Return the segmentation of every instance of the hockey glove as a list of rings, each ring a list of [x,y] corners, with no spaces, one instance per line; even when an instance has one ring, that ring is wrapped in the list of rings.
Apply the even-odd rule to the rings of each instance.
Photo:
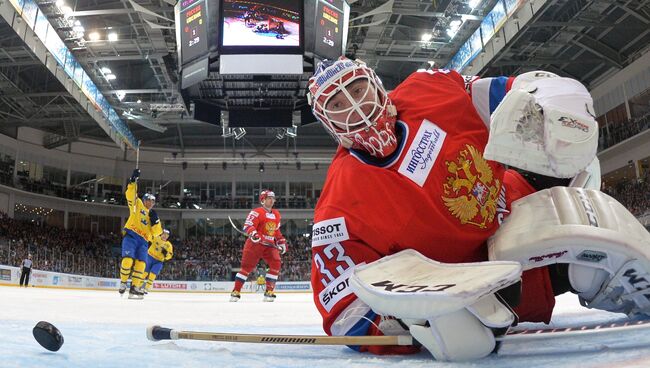
[[[285,239],[280,239],[282,240],[278,240],[277,245],[281,255],[283,255],[286,253],[287,249],[287,244]]]
[[[130,176],[129,182],[134,183],[132,182],[137,182],[138,178],[139,178],[140,174],[141,171],[138,169],[134,169],[131,178]]]
[[[160,221],[160,220],[156,212],[152,209],[153,210],[149,210],[149,215],[151,226],[153,226],[159,223]]]
[[[261,238],[256,230],[253,230],[249,235],[250,240],[255,243],[259,243],[261,239]]]
[[[512,90],[508,93],[491,116],[489,139],[484,151],[485,158],[539,174],[559,178],[571,178],[587,168],[596,156],[598,141],[598,124],[594,118],[592,98],[586,88],[579,82],[573,79],[556,77],[544,72],[530,72],[534,75],[540,74],[545,76],[520,83],[518,79],[526,79],[526,74],[515,79]]]

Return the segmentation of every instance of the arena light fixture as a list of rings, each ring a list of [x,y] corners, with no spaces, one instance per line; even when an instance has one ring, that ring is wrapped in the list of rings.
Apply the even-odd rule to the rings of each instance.
[[[110,32],[107,37],[109,42],[116,42],[118,40],[118,36],[117,33],[113,32]]]
[[[452,20],[449,24],[449,28],[447,30],[447,35],[451,38],[453,38],[456,34],[460,28],[462,24],[462,20],[458,19],[454,19],[456,20]]]
[[[469,0],[468,5],[471,9],[473,9],[481,3],[481,0]]]
[[[233,131],[235,140],[239,140],[243,138],[246,134],[247,133],[245,129],[243,128],[234,128]]]
[[[222,137],[225,138],[231,137],[234,136],[234,133],[232,129],[224,126],[222,126]]]
[[[433,37],[432,34],[428,33],[426,33],[421,36],[421,41],[425,42],[429,42],[432,38]]]
[[[98,41],[100,38],[100,34],[97,32],[92,32],[88,34],[88,36],[90,41]]]
[[[71,7],[67,6],[68,5],[64,5],[60,7],[60,9],[66,19],[71,17],[73,12]]]

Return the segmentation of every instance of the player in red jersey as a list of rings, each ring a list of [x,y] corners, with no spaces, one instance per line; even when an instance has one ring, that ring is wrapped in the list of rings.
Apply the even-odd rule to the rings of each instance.
[[[513,209],[513,202],[532,194],[541,201],[551,197],[542,189],[569,184],[599,188],[600,174],[596,157],[597,124],[593,118],[591,97],[579,82],[545,72],[530,72],[515,78],[468,78],[449,70],[431,70],[413,73],[388,95],[374,71],[361,62],[343,58],[321,63],[309,83],[309,96],[314,114],[339,144],[315,211],[312,239],[312,283],[315,303],[323,318],[324,330],[331,335],[365,335],[402,334],[431,328],[426,338],[419,332],[418,339],[436,358],[451,360],[482,356],[494,347],[492,328],[508,328],[518,317],[520,321],[549,322],[554,305],[554,296],[570,290],[577,292],[591,307],[610,310],[600,301],[602,281],[615,279],[618,271],[584,266],[584,259],[601,259],[610,249],[593,253],[545,250],[542,242],[527,244],[524,235],[516,239],[523,245],[514,251],[501,244],[486,246]],[[471,308],[463,304],[453,305],[472,312],[453,323],[456,328],[439,328],[435,302],[429,321],[415,321],[406,298],[403,309],[391,315],[378,313],[374,309],[391,310],[383,300],[371,306],[367,301],[401,294],[390,291],[400,287],[385,281],[356,288],[351,278],[358,268],[405,250],[415,250],[429,259],[450,264],[499,260],[517,261],[523,256],[521,283],[502,290],[487,290],[484,295],[498,295],[487,308]],[[469,348],[457,336],[464,326],[475,325],[487,330],[485,341],[469,342]],[[356,346],[357,350],[378,353],[411,353],[419,350],[412,347]],[[593,215],[593,208],[601,206],[589,198],[579,210],[562,208],[551,213],[583,211],[586,215],[565,216],[575,218]],[[535,224],[534,207],[522,200],[518,213],[526,220],[521,226]],[[482,315],[486,310],[499,311],[499,323]],[[370,290],[368,299],[361,300],[355,291],[365,287]],[[577,189],[565,196],[584,196],[585,190]],[[519,168],[520,172],[508,170],[500,162]],[[385,287],[379,293],[374,288],[378,285]],[[518,229],[508,228],[506,236]],[[472,345],[484,347],[473,352]]]
[[[275,193],[269,190],[263,190],[259,197],[262,206],[252,210],[246,219],[243,230],[249,235],[244,245],[241,264],[241,270],[237,273],[234,288],[231,294],[230,302],[237,302],[241,296],[241,290],[248,277],[249,273],[256,267],[260,259],[264,260],[270,268],[266,274],[266,289],[263,301],[272,302],[277,298],[273,291],[280,271],[281,265],[280,255],[285,253],[287,249],[287,242],[280,230],[281,217],[279,211],[273,208],[275,201]]]

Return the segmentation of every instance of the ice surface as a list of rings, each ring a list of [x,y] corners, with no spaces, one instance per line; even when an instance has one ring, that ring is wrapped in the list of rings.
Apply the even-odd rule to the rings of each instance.
[[[500,367],[650,367],[650,348],[601,351],[596,353],[570,354],[549,356],[509,357],[492,356],[478,361],[463,363],[446,363],[434,361],[427,352],[409,356],[377,356],[357,353],[343,346],[264,345],[260,344],[226,343],[180,340],[161,342],[150,342],[145,335],[146,326],[157,324],[175,329],[221,332],[291,334],[323,334],[319,316],[313,304],[311,294],[279,294],[275,303],[262,303],[262,294],[243,294],[240,303],[230,303],[228,294],[151,293],[142,301],[120,298],[117,292],[6,287],[0,285],[0,367],[261,367],[328,367]],[[615,320],[620,319],[620,315],[584,309],[578,305],[575,295],[559,296],[553,323],[557,325],[579,324],[583,322]],[[41,319],[58,326],[66,340],[60,351],[53,353],[42,348],[32,337],[32,328]]]

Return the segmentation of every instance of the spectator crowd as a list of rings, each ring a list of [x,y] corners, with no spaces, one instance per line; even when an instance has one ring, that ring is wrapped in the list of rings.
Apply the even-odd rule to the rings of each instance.
[[[67,231],[59,228],[38,224],[34,222],[15,220],[0,212],[0,263],[16,266],[29,254],[33,255],[34,269],[102,277],[118,278],[121,241],[121,234],[99,234]],[[240,265],[241,255],[244,241],[244,237],[207,236],[198,238],[190,238],[183,241],[177,239],[172,241],[174,248],[174,258],[170,261],[166,262],[158,279],[163,280],[214,281],[232,280]],[[309,238],[302,236],[288,236],[289,250],[282,257],[283,264],[279,280],[284,281],[310,280],[311,252]],[[262,271],[266,265],[260,264]]]
[[[638,217],[649,211],[650,211],[650,175],[646,174],[642,179],[637,179],[622,181],[613,186],[603,188],[603,192],[611,196],[620,202],[633,214]]]
[[[599,138],[599,151],[610,147],[636,135],[650,128],[650,113],[649,113],[640,118],[635,119],[618,124],[612,124],[605,127],[601,128]]]

